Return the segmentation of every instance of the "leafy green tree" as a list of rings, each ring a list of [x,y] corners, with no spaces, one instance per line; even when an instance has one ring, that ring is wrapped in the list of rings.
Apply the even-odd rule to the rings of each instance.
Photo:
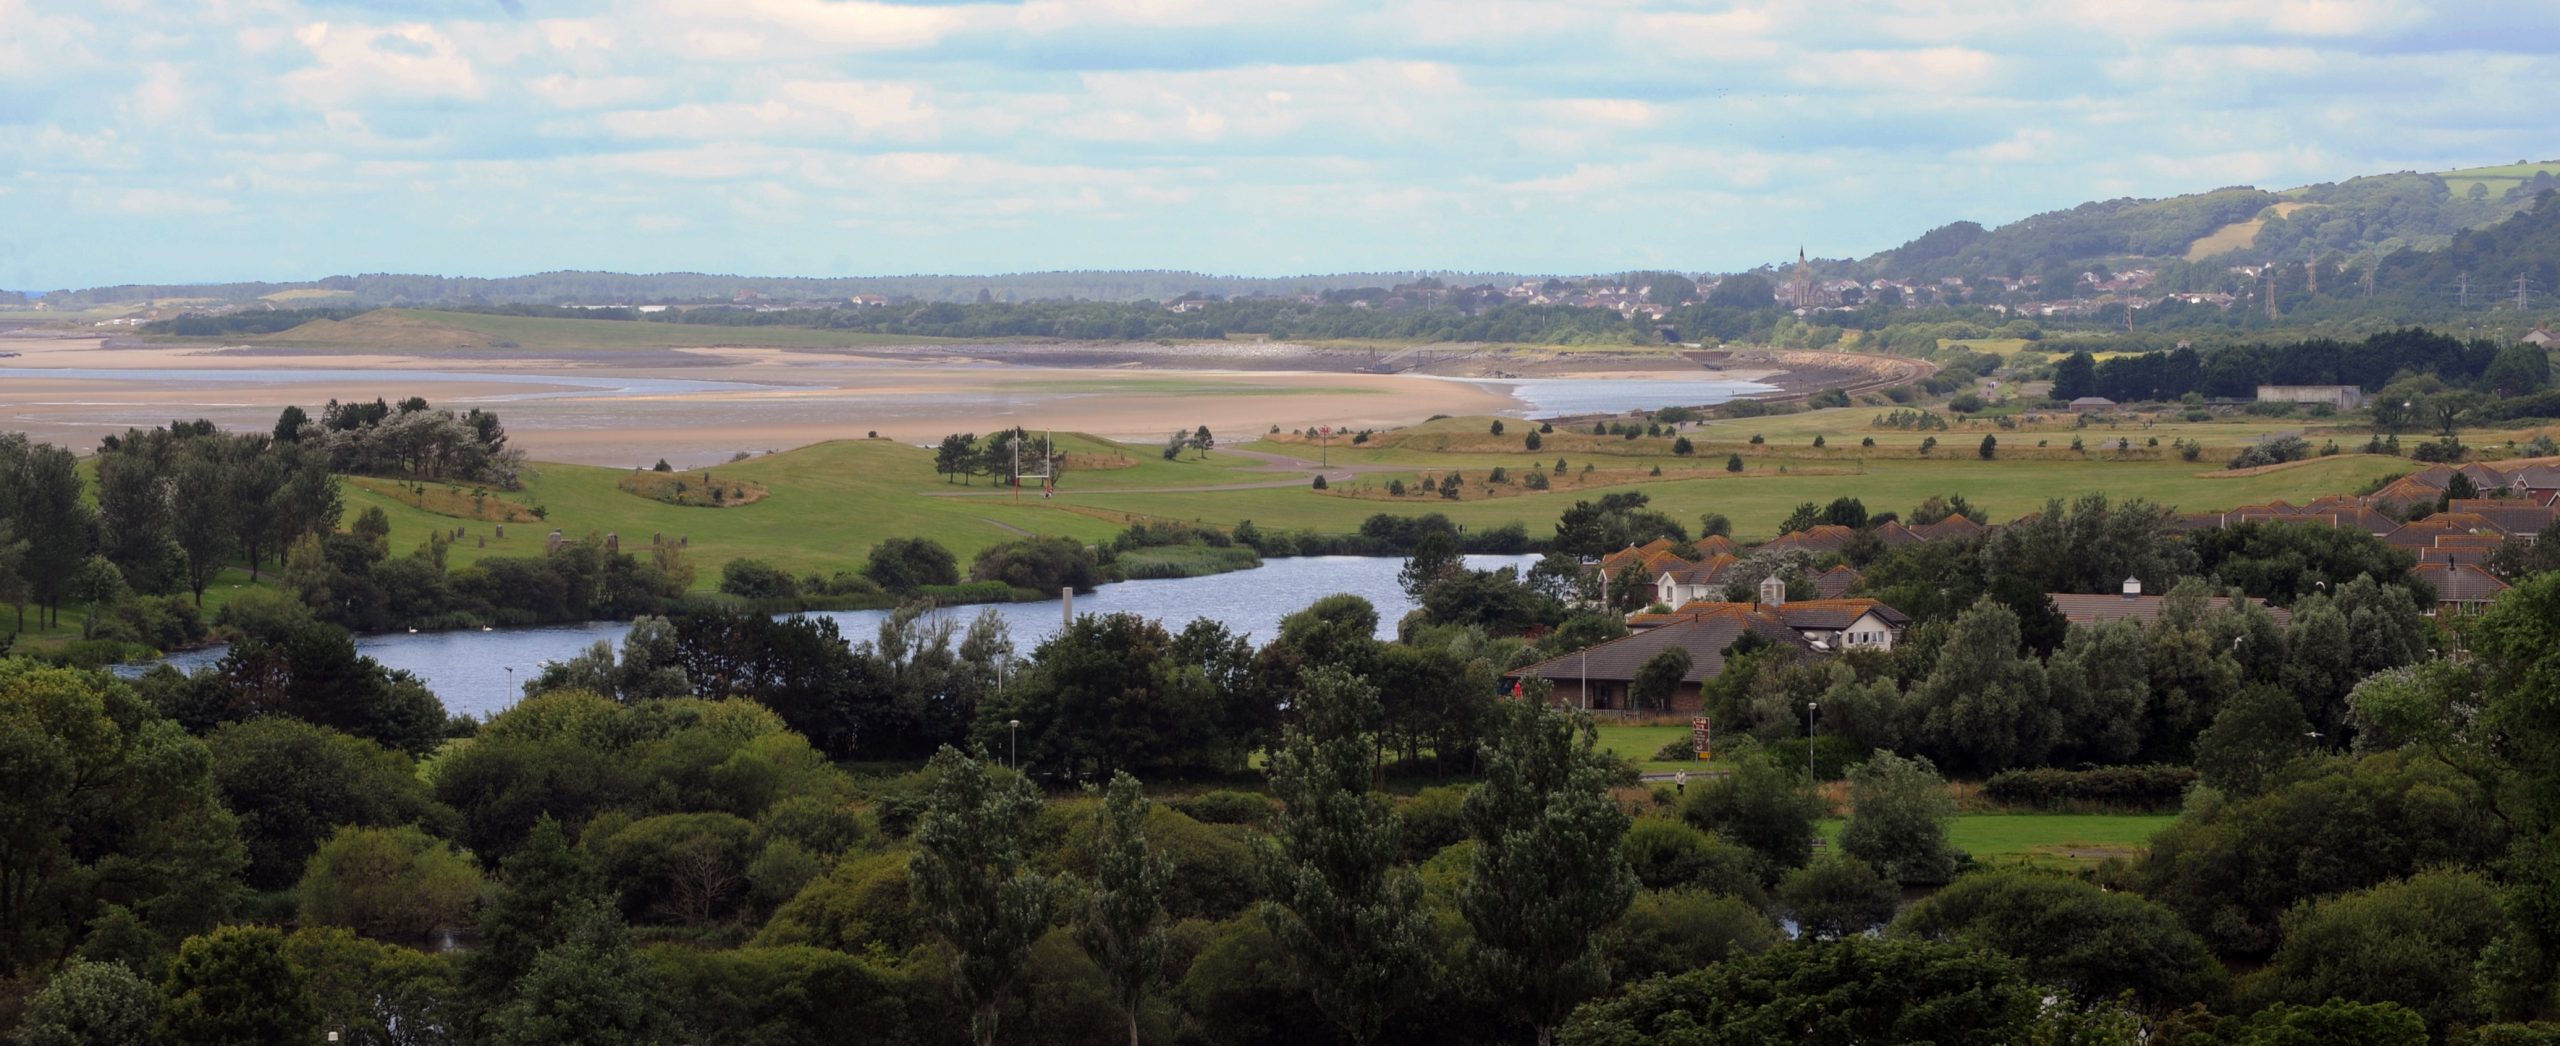
[[[883,589],[900,594],[911,593],[926,585],[949,585],[958,583],[960,576],[957,560],[947,548],[929,538],[917,537],[886,538],[868,552],[864,574]]]
[[[2355,1043],[2361,1046],[2421,1046],[2431,1041],[2422,1015],[2392,1003],[2366,1003],[2332,1000],[2310,1005],[2277,1003],[2247,1017],[2224,1021],[2213,1030],[2219,1040],[2241,1046],[2324,1046],[2336,1043]]]
[[[315,1002],[305,981],[287,962],[283,954],[284,935],[272,928],[253,926],[226,926],[184,941],[168,976],[159,1033],[172,1041],[213,1046],[271,1046],[279,1043],[320,1041],[321,1033]]]
[[[531,969],[537,955],[566,941],[569,913],[583,905],[611,903],[585,851],[571,844],[558,821],[546,814],[534,823],[523,848],[501,862],[498,887],[479,911],[480,946],[464,955],[460,973],[464,999],[475,1004],[469,1027],[481,1030],[492,1011],[512,995],[516,983]]]
[[[1730,958],[1767,951],[1785,938],[1762,907],[1738,896],[1699,889],[1681,889],[1639,891],[1626,912],[1604,939],[1613,981],[1623,984],[1700,969]]]
[[[2196,765],[2202,782],[2239,798],[2260,794],[2284,764],[2313,751],[2312,730],[2295,698],[2278,687],[2252,686],[2230,700],[2196,742]]]
[[[208,676],[202,674],[169,712],[190,727],[208,731],[220,723],[269,715],[286,715],[369,739],[418,757],[431,752],[444,741],[447,723],[443,705],[414,675],[388,669],[357,651],[349,631],[320,620],[296,600],[281,595],[249,593],[226,608],[222,619],[238,637]]]
[[[2438,868],[2351,893],[2309,901],[2285,915],[2282,942],[2251,989],[2260,998],[2305,1005],[2335,999],[2366,1003],[2391,1002],[2420,1013],[2435,1030],[2477,1023],[2483,1016],[2472,988],[2482,953],[2503,928],[2498,889],[2477,872]]]
[[[574,904],[554,916],[565,923],[560,942],[539,952],[507,1003],[493,1015],[491,1042],[504,1046],[673,1046],[683,1040],[662,1002],[658,978],[633,950],[627,929],[607,904]]]
[[[1261,912],[1267,927],[1310,984],[1316,1007],[1354,1043],[1372,1042],[1427,970],[1420,879],[1409,869],[1396,867],[1401,848],[1399,819],[1372,788],[1380,754],[1373,734],[1381,714],[1376,690],[1340,669],[1328,667],[1308,671],[1298,695],[1301,720],[1271,756],[1272,791],[1287,805],[1262,851],[1267,901]]]
[[[2126,892],[2105,890],[2084,880],[2035,870],[2006,869],[1968,874],[1911,906],[1891,924],[1892,935],[1944,940],[1986,948],[2019,959],[2042,978],[2068,990],[2083,1003],[2101,1004],[2129,993],[2134,1004],[2146,1012],[2162,1013],[2193,1003],[2217,1004],[2230,989],[2230,976],[2202,940],[2179,923],[2177,916],[2162,906]]]
[[[303,875],[305,861],[336,827],[422,824],[435,829],[449,824],[453,813],[434,800],[409,757],[371,741],[285,717],[272,716],[222,725],[204,739],[212,755],[212,771],[226,807],[236,813],[249,856],[247,883],[257,890],[288,888]]]
[[[1648,816],[1632,821],[1623,846],[1627,862],[1642,888],[1654,891],[1689,889],[1738,896],[1758,906],[1766,899],[1760,879],[1760,857],[1747,848],[1700,831],[1682,821],[1660,816]]]
[[[1906,884],[1934,884],[1948,881],[1967,856],[1947,842],[1946,826],[1956,812],[1943,780],[1925,757],[1904,758],[1880,749],[1849,775],[1852,814],[1839,839],[1841,850],[1874,866],[1887,879]]]
[[[954,479],[976,474],[976,434],[947,434],[937,446],[934,463],[936,473],[946,476],[946,484]]]
[[[1761,857],[1763,879],[1775,879],[1783,870],[1802,866],[1810,856],[1817,821],[1827,810],[1798,767],[1783,766],[1761,749],[1747,747],[1724,755],[1729,772],[1719,777],[1694,783],[1682,815],[1690,824],[1746,846]]]
[[[58,611],[76,571],[98,544],[101,527],[99,512],[90,506],[76,457],[66,449],[43,443],[30,444],[22,434],[0,434],[0,512],[5,512],[15,536],[43,554],[28,556],[22,572],[32,597],[43,611],[44,624],[58,625]],[[100,497],[105,497],[105,460],[100,460]]]
[[[732,917],[748,899],[750,864],[756,859],[755,826],[745,819],[725,812],[668,813],[632,821],[607,834],[602,823],[590,828],[586,848],[595,855],[598,869],[619,895],[623,911],[635,917],[667,920],[702,928]]]
[[[992,773],[986,765],[946,745],[930,762],[933,788],[916,830],[917,852],[909,881],[917,906],[934,932],[954,954],[954,986],[970,1011],[972,1036],[982,1046],[996,1041],[999,1010],[1006,993],[1021,975],[1033,943],[1046,931],[1056,901],[1057,885],[1050,877],[1024,869],[1023,837],[1042,808],[1038,790],[1024,777]]]
[[[1599,935],[1626,910],[1637,885],[1622,850],[1630,819],[1608,793],[1613,763],[1597,750],[1597,730],[1587,716],[1569,716],[1540,702],[1520,701],[1498,704],[1484,757],[1486,778],[1468,794],[1462,811],[1474,846],[1469,877],[1459,890],[1458,905],[1475,932],[1477,962],[1496,997],[1505,1000],[1546,1045],[1570,1008],[1604,988],[1609,978]]]
[[[2548,352],[2544,347],[2519,343],[2501,349],[2482,374],[2481,385],[2493,395],[2508,397],[2529,395],[2542,391],[2551,382],[2551,366]]]
[[[2298,761],[2282,771],[2264,794],[2251,798],[2202,798],[2156,836],[2133,872],[2132,883],[2143,893],[2176,912],[2185,924],[2224,952],[2260,956],[2274,949],[2282,914],[2304,899],[2359,889],[2438,865],[2481,865],[2505,852],[2509,831],[2495,812],[2482,783],[2439,760],[2413,750],[2361,757]]]
[[[1413,548],[1398,574],[1398,584],[1408,597],[1418,603],[1432,586],[1453,572],[1463,569],[1463,559],[1454,536],[1436,529],[1424,532]]]
[[[299,888],[301,921],[306,925],[347,927],[368,936],[423,943],[439,928],[457,926],[467,919],[483,885],[478,867],[467,854],[457,854],[449,845],[407,825],[391,828],[341,827],[313,853]]]
[[[2145,659],[2149,645],[2139,624],[2131,621],[2069,626],[2063,646],[2047,662],[2049,691],[2061,723],[2055,762],[2082,761],[2100,764],[2117,764],[2131,761],[2143,748],[2150,692]]]
[[[2060,738],[2060,715],[2048,698],[2046,665],[2019,654],[2022,644],[2017,613],[1986,595],[1957,618],[1930,674],[1911,689],[1910,698],[1919,715],[1918,738],[1950,766],[1981,773],[2042,762]]]
[[[1692,668],[1693,660],[1687,648],[1672,645],[1656,653],[1639,666],[1636,676],[1629,684],[1629,698],[1634,707],[1667,711],[1683,679]]]
[[[1117,771],[1214,770],[1241,765],[1247,749],[1231,742],[1249,735],[1259,691],[1237,673],[1211,677],[1209,659],[1186,657],[1189,647],[1154,620],[1126,613],[1084,616],[1041,644],[1010,685],[981,704],[976,721],[977,740],[991,751],[1017,752],[1022,766],[1053,768],[1077,777],[1097,777]]]
[[[453,957],[365,938],[339,927],[304,927],[286,937],[282,950],[287,963],[309,986],[323,1027],[340,1035],[339,1042],[361,1046],[416,1046],[461,1041]]]
[[[1960,945],[1908,939],[1852,938],[1833,941],[1800,940],[1701,969],[1634,985],[1617,998],[1589,1005],[1574,1015],[1559,1040],[1568,1046],[1737,1046],[1779,1042],[1817,1046],[1925,1042],[1949,1046],[1995,1046],[2035,1040],[2046,989],[2032,981],[2018,960]]]
[[[2056,400],[2068,401],[2096,394],[2096,378],[2094,357],[2086,351],[2075,351],[2055,363],[2050,397]]]
[[[1998,442],[1995,435],[1986,434],[1977,448],[1978,457],[1984,460],[1993,460],[1996,455]]]
[[[177,936],[208,927],[230,910],[244,858],[234,818],[221,806],[204,746],[173,722],[160,718],[125,686],[106,675],[0,659],[0,928],[0,973],[48,964],[71,955],[81,928],[114,905],[127,906],[156,931]]]
[[[161,1007],[158,990],[122,963],[73,960],[60,969],[28,1003],[14,1041],[22,1046],[89,1046],[95,1044],[148,1042]]]
[[[1085,896],[1083,918],[1075,925],[1077,941],[1109,977],[1115,1002],[1127,1017],[1130,1046],[1138,1046],[1141,1014],[1147,997],[1160,987],[1165,977],[1166,923],[1165,900],[1173,884],[1174,862],[1153,849],[1144,826],[1152,807],[1136,778],[1120,772],[1112,777],[1097,813],[1099,835],[1093,884]]]
[[[1881,876],[1866,862],[1846,853],[1834,852],[1819,856],[1805,866],[1789,873],[1778,886],[1777,897],[1793,915],[1802,934],[1809,939],[1826,940],[1857,936],[1891,919],[1900,900],[1899,888]]]
[[[2554,1012],[2554,981],[2560,979],[2560,849],[2550,834],[2560,823],[2560,710],[2549,698],[2560,691],[2560,572],[2531,576],[2504,593],[2469,628],[2469,641],[2481,664],[2487,707],[2476,717],[2484,732],[2464,720],[2466,688],[2458,676],[2421,680],[2442,685],[2422,687],[2418,700],[2401,702],[2418,714],[2408,733],[2424,738],[2423,751],[2470,750],[2486,742],[2496,757],[2485,780],[2498,783],[2510,769],[2526,833],[2508,860],[2512,884],[2501,902],[2509,927],[2483,963],[2483,988],[2502,1018],[2544,1017]],[[2430,703],[2457,712],[2440,720],[2423,715]]]

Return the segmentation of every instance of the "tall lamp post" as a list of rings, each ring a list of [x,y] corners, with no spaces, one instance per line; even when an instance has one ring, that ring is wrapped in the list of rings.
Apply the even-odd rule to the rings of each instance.
[[[1818,720],[1818,702],[1808,701],[1808,783],[1810,787],[1816,784],[1814,743],[1816,724]]]
[[[1008,721],[1009,733],[1009,766],[1018,770],[1018,729],[1021,722],[1017,719],[1012,719]]]

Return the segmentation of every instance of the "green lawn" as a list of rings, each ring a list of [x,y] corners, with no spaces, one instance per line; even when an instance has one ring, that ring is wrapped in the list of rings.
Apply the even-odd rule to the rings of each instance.
[[[1700,772],[1712,764],[1695,761],[1663,761],[1652,758],[1665,744],[1689,736],[1690,728],[1684,725],[1643,725],[1603,724],[1598,727],[1600,749],[1617,755],[1648,771],[1687,768]]]
[[[2087,868],[2113,857],[2134,858],[2147,849],[2150,838],[2176,818],[2172,815],[2064,814],[2001,813],[1959,815],[1949,826],[1949,841],[1985,865],[2016,865],[2068,869]],[[1825,838],[1835,842],[1846,821],[1832,818],[1820,826]]]

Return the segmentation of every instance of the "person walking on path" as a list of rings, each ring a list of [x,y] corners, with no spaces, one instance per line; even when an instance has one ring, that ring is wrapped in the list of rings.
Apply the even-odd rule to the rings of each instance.
[[[1675,791],[1675,796],[1685,796],[1685,785],[1688,779],[1688,772],[1684,769],[1676,772],[1674,777]]]

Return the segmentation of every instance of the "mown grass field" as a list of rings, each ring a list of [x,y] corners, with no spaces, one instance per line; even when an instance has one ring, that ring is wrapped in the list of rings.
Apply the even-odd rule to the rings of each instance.
[[[627,551],[644,550],[654,535],[690,539],[682,556],[696,568],[696,588],[716,588],[720,567],[733,558],[758,558],[798,574],[858,568],[871,545],[890,537],[927,536],[949,546],[964,565],[983,548],[1032,533],[1064,535],[1087,541],[1106,540],[1125,525],[1108,514],[1073,510],[1071,497],[1045,503],[1033,487],[1018,499],[981,476],[969,485],[948,482],[934,472],[932,451],[886,440],[848,439],[694,471],[759,484],[772,492],[752,504],[727,507],[678,506],[621,490],[622,469],[544,463],[531,468],[522,490],[492,493],[546,511],[542,522],[510,524],[501,540],[491,524],[425,511],[391,496],[350,484],[344,489],[348,518],[368,507],[382,507],[392,522],[392,546],[397,553],[416,547],[435,529],[467,528],[466,536],[447,555],[456,567],[489,555],[538,555],[554,527],[572,537],[616,533]],[[1212,452],[1205,461],[1190,453],[1172,462],[1142,448],[1117,449],[1103,441],[1060,435],[1059,446],[1070,454],[1123,456],[1127,468],[1070,471],[1062,481],[1068,491],[1269,481],[1273,476],[1250,470],[1257,462]]]
[[[2170,814],[2082,814],[1984,813],[1958,815],[1948,826],[1949,841],[1981,863],[1996,866],[2018,865],[2062,869],[2084,869],[2112,858],[2135,858],[2147,850],[2151,837],[2176,819]],[[1835,844],[1846,819],[1828,819],[1820,826],[1824,838]]]

